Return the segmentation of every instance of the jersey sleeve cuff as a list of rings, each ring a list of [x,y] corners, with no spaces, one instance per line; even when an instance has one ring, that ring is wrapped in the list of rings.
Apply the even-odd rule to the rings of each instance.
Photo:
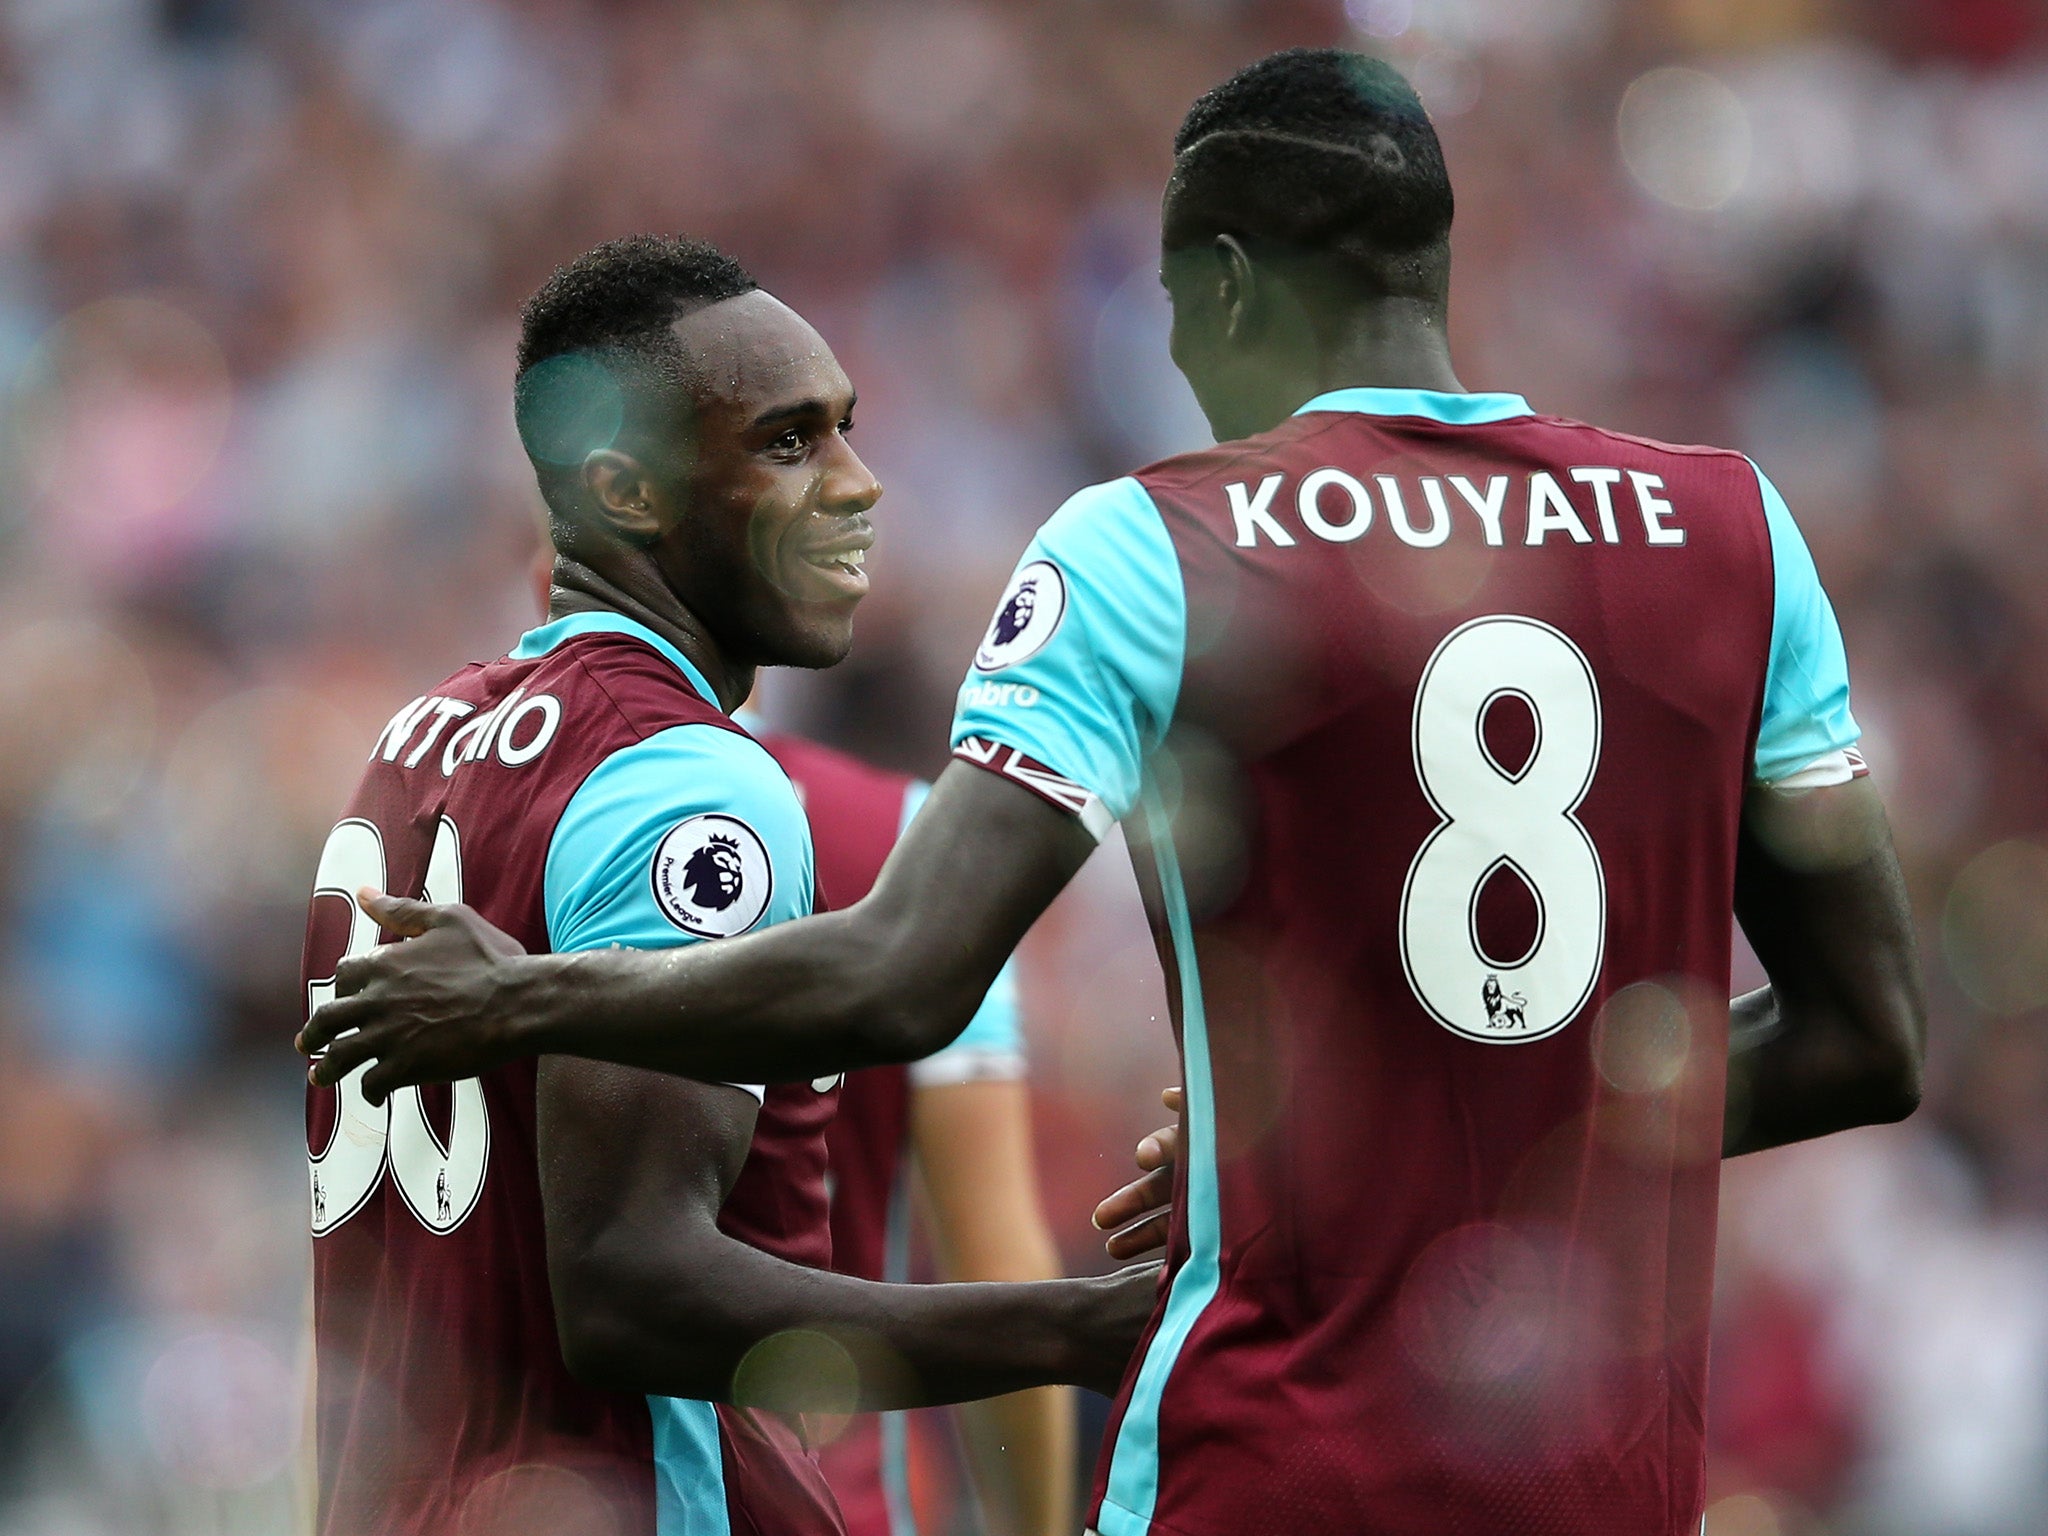
[[[907,1070],[911,1084],[918,1088],[949,1087],[981,1082],[1021,1080],[1027,1076],[1026,1063],[1021,1053],[1008,1049],[967,1047],[947,1050],[911,1064]]]
[[[1868,775],[1869,770],[1862,752],[1857,747],[1845,747],[1828,752],[1793,772],[1764,781],[1767,787],[1781,791],[1792,792],[1837,786]]]
[[[1096,842],[1104,841],[1116,820],[1101,796],[1021,751],[985,737],[968,735],[955,744],[952,756],[1026,787],[1041,799],[1077,817]]]

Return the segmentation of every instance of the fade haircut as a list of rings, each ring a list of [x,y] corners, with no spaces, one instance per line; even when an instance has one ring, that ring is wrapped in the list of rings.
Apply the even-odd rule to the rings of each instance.
[[[1175,161],[1164,204],[1164,245],[1169,252],[1195,247],[1229,233],[1256,251],[1335,258],[1354,281],[1381,295],[1441,300],[1446,281],[1453,197],[1439,141],[1417,94],[1395,69],[1378,59],[1343,50],[1295,48],[1262,58],[1203,95],[1192,105],[1174,141]]]
[[[692,385],[688,359],[670,328],[677,319],[708,305],[755,290],[759,285],[740,263],[705,241],[638,234],[605,242],[557,269],[523,306],[514,393],[515,421],[551,512],[558,543],[576,494],[577,471],[589,451],[610,446],[630,430],[659,432],[684,412]]]

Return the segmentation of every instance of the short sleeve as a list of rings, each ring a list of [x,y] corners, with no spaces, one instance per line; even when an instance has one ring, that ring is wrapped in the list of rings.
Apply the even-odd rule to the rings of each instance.
[[[1863,771],[1861,755],[1854,751],[1862,733],[1851,712],[1846,652],[1836,616],[1821,585],[1812,556],[1782,496],[1761,470],[1756,470],[1772,549],[1774,576],[1773,632],[1753,773],[1757,782],[1785,787],[1812,787],[1845,781]]]
[[[1006,589],[959,695],[952,735],[956,755],[1003,773],[1083,816],[1099,838],[1135,804],[1146,760],[1166,734],[1179,691],[1185,649],[1186,607],[1179,559],[1150,494],[1131,478],[1086,488],[1067,501],[1034,537]]]
[[[908,1072],[914,1087],[937,1087],[984,1081],[1021,1079],[1026,1073],[1015,958],[1005,963],[966,1028],[949,1046],[909,1066]],[[914,781],[905,791],[899,832],[907,827],[929,793],[929,784]]]
[[[764,749],[744,735],[712,725],[676,726],[611,755],[589,774],[563,811],[549,845],[544,874],[544,897],[550,945],[557,953],[614,947],[662,948],[733,936],[809,914],[813,901],[813,860],[808,823],[787,776]]]

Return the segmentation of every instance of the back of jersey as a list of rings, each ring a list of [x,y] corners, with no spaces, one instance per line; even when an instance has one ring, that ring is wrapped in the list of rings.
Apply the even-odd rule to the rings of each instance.
[[[318,1383],[319,1526],[324,1536],[599,1529],[634,1536],[745,1528],[745,1518],[807,1536],[838,1532],[837,1512],[793,1425],[730,1407],[592,1389],[570,1377],[557,1340],[537,1158],[536,1065],[524,1061],[449,1087],[399,1090],[375,1107],[362,1096],[359,1070],[333,1090],[309,1090],[308,1125]],[[304,955],[309,1005],[332,996],[337,961],[377,943],[377,929],[350,898],[363,886],[472,906],[531,951],[674,945],[727,936],[810,911],[809,837],[793,789],[766,753],[716,708],[709,686],[672,645],[619,615],[586,613],[533,630],[506,659],[466,669],[394,715],[321,859]],[[763,1093],[751,1155],[719,1217],[727,1233],[789,1261],[821,1266],[829,1260],[824,1135],[836,1094],[798,1083]]]
[[[1813,764],[1853,742],[1834,633],[1796,532],[1751,464],[1736,454],[1653,444],[1534,414],[1519,398],[1351,389],[1318,399],[1273,433],[1166,463],[1075,498],[1028,553],[963,693],[959,751],[1082,810],[1124,816],[1174,996],[1189,1094],[1188,1138],[1166,1301],[1120,1402],[1095,1517],[1103,1536],[1295,1530],[1603,1536],[1690,1532],[1700,1520],[1706,1337],[1723,1098],[1735,848],[1745,787]]]

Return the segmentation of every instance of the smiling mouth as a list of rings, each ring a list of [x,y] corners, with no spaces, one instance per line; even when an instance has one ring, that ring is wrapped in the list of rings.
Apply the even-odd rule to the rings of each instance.
[[[871,539],[864,539],[853,543],[841,542],[805,552],[802,557],[804,564],[821,578],[832,597],[840,599],[858,599],[868,591],[869,581],[864,569],[865,558]]]

